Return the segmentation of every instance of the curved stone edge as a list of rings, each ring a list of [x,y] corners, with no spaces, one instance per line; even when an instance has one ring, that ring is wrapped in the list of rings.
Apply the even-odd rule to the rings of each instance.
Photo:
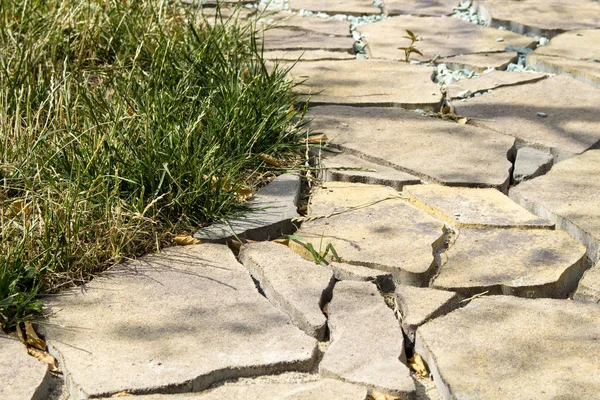
[[[577,301],[582,301],[600,303],[600,261],[597,264],[586,271],[580,281],[576,291],[573,296],[573,299]]]
[[[41,400],[48,399],[50,387],[50,374],[47,365],[30,356],[27,352],[26,348],[19,340],[5,335],[0,332],[0,355],[3,359],[0,362],[0,398],[8,400]],[[2,387],[6,384],[7,380],[14,385],[6,388]],[[4,368],[9,367],[10,371]]]
[[[530,36],[536,36],[545,37],[550,39],[568,30],[562,29],[554,29],[542,28],[514,21],[503,20],[495,17],[490,13],[484,4],[481,4],[481,1],[476,1],[475,4],[477,11],[483,19],[487,21],[486,26],[499,29],[502,28],[521,35]]]

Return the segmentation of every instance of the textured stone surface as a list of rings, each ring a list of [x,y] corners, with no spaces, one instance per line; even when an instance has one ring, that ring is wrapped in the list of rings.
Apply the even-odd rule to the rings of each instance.
[[[421,182],[419,178],[409,174],[390,167],[373,163],[352,155],[344,153],[335,153],[323,152],[321,157],[320,164],[323,168],[328,168],[323,173],[325,181],[335,181],[385,185],[392,187],[397,190],[401,190],[406,185],[413,184],[417,184]],[[346,168],[356,168],[354,169],[344,169]]]
[[[540,46],[535,50],[535,54],[539,55],[556,56],[574,59],[586,60],[591,59],[600,60],[600,29],[577,30],[566,32],[551,39],[550,44],[546,46]],[[597,27],[600,28],[600,23]]]
[[[448,68],[452,70],[465,69],[473,70],[478,73],[481,73],[490,68],[494,68],[500,70],[505,70],[510,63],[516,62],[518,57],[516,52],[494,52],[492,53],[481,53],[461,55],[438,59],[434,62],[437,64],[446,64]]]
[[[294,13],[286,12],[279,12],[281,13],[267,15],[257,22],[266,27],[284,27],[305,30],[324,35],[346,36],[350,36],[350,23],[347,21],[329,18],[311,17],[304,17]]]
[[[528,65],[539,71],[556,74],[563,74],[568,75],[582,82],[600,89],[600,61],[591,62],[587,60],[578,60],[559,57],[536,55],[536,54],[526,56]]]
[[[529,85],[500,88],[492,93],[469,99],[465,102],[455,102],[456,113],[474,119],[473,123],[520,138],[529,143],[545,146],[562,158],[585,151],[600,140],[600,114],[597,110],[600,99],[600,91],[566,76],[554,76]],[[537,116],[539,112],[545,113],[546,117]]]
[[[485,189],[450,187],[438,185],[416,185],[405,187],[403,192],[413,204],[461,228],[473,228],[494,227],[551,228],[555,225],[550,221],[536,216],[514,202],[508,197],[494,189]]]
[[[480,13],[488,22],[492,26],[503,26],[515,32],[534,35],[552,35],[563,30],[598,28],[600,24],[600,4],[594,0],[524,0],[516,1],[496,0],[476,0]]]
[[[312,262],[306,261],[286,246],[270,242],[260,242],[243,246],[239,255],[240,261],[249,269],[254,279],[259,282],[261,288],[270,302],[289,316],[293,323],[309,335],[321,340],[325,338],[327,320],[321,310],[322,305],[331,298],[331,292],[335,282],[333,273],[329,270]]]
[[[600,259],[600,178],[600,150],[591,150],[585,153],[554,165],[551,171],[545,175],[522,183],[510,191],[510,197],[519,204],[536,214],[554,221],[559,229],[563,229],[587,247],[588,254],[594,261]]]
[[[577,290],[573,296],[574,300],[585,301],[589,301],[597,303],[600,303],[600,261],[597,265],[586,271],[578,286]]]
[[[337,106],[312,108],[307,115],[315,120],[311,123],[312,130],[326,133],[333,144],[341,147],[344,151],[378,163],[391,166],[427,181],[463,186],[494,187],[506,192],[510,176],[509,171],[511,164],[507,159],[507,155],[514,145],[514,139],[508,136],[472,127],[426,117],[402,110],[379,108],[358,108]]]
[[[437,86],[431,79],[432,72],[431,68],[383,60],[356,60],[352,61],[322,61],[297,63],[290,73],[296,81],[304,83],[296,89],[299,95],[310,96],[311,105],[326,104],[331,104],[396,106],[413,109],[419,108],[432,109],[439,107],[442,98]]]
[[[456,4],[451,1],[443,0],[386,0],[383,4],[384,13],[391,16],[398,15],[404,15],[408,14],[422,16],[438,16],[449,15],[453,13],[453,8]]]
[[[386,281],[392,280],[391,274],[384,271],[379,270],[358,265],[336,262],[332,262],[327,265],[327,267],[334,271],[335,279],[341,280],[364,281],[372,281],[381,284],[387,285]]]
[[[534,72],[517,72],[495,71],[480,76],[461,80],[448,85],[447,89],[449,96],[453,99],[461,97],[461,93],[468,91],[473,94],[495,89],[500,87],[509,86],[521,85],[538,81],[545,78],[546,74]]]
[[[262,383],[247,385],[225,385],[200,393],[192,393],[169,395],[161,395],[161,394],[132,397],[132,400],[198,400],[222,400],[226,399],[245,400],[273,400],[277,399],[284,400],[312,400],[316,399],[331,400],[364,400],[367,396],[367,389],[360,386],[346,383],[331,379],[323,379],[318,381],[295,383]]]
[[[401,193],[390,187],[379,185],[370,185],[358,183],[334,182],[325,183],[313,193],[308,208],[309,215],[328,215],[332,213],[346,210],[355,207],[363,206],[390,198],[402,197]]]
[[[312,61],[335,60],[354,60],[356,56],[348,52],[339,52],[323,50],[282,50],[266,51],[262,54],[266,60],[284,61]]]
[[[371,57],[393,60],[404,60],[405,56],[403,51],[397,47],[407,46],[411,43],[410,39],[403,38],[406,29],[411,30],[422,39],[413,45],[422,52],[423,56],[413,53],[409,58],[422,61],[430,61],[437,56],[444,57],[473,53],[480,53],[502,51],[509,45],[522,48],[535,45],[533,39],[510,32],[485,27],[467,22],[457,18],[448,18],[400,16],[386,19],[372,24],[362,25],[358,29],[366,38],[364,39],[368,46]],[[498,37],[503,37],[505,41],[497,42]],[[391,35],[390,32],[398,32]]]
[[[415,350],[421,354],[431,369],[437,387],[444,398],[501,400],[508,399],[596,399],[600,389],[600,375],[591,373],[600,365],[600,305],[548,299],[521,299],[508,296],[492,296],[473,300],[469,305],[423,325],[418,329]]]
[[[283,234],[290,233],[295,230],[292,219],[298,217],[296,205],[300,191],[300,177],[292,174],[283,174],[267,185],[259,190],[247,204],[248,210],[245,214],[230,217],[227,222],[217,223],[201,229],[196,232],[194,237],[205,242],[221,242],[238,237],[243,239],[262,240],[279,237]]]
[[[42,400],[48,398],[49,375],[47,365],[28,355],[26,348],[20,341],[14,338],[6,336],[0,333],[0,398],[8,400]]]
[[[375,14],[380,14],[382,10],[374,6],[371,0],[338,0],[325,2],[317,0],[289,0],[289,8],[296,11],[303,10],[317,12],[323,12],[329,14],[343,14],[352,15]]]
[[[353,191],[352,184],[347,184],[344,195],[354,199],[353,202],[366,206],[328,217],[304,222],[296,234],[317,247],[322,243],[323,248],[331,242],[339,256],[345,262],[391,272],[395,282],[421,286],[427,283],[435,269],[433,251],[443,244],[443,222],[432,217],[401,199],[390,199],[367,206],[368,201],[359,190]],[[319,199],[313,198],[312,204],[313,210],[329,209],[328,198],[322,206]],[[343,197],[334,193],[332,199]],[[310,215],[322,215],[320,211]],[[328,183],[328,190],[332,190]],[[338,212],[343,211],[340,207]]]
[[[327,51],[348,53],[352,52],[354,41],[351,37],[347,37],[331,36],[313,33],[309,31],[284,27],[280,28],[269,29],[264,32],[263,41],[265,50],[269,51],[276,50],[323,50]]]
[[[513,176],[514,181],[518,183],[541,175],[549,171],[553,163],[553,156],[546,152],[530,147],[523,147],[518,150],[517,153],[514,165]]]
[[[454,244],[447,252],[448,261],[441,268],[433,283],[433,287],[448,290],[453,290],[467,297],[486,291],[490,294],[508,294],[523,297],[543,297],[566,298],[569,293],[575,290],[585,268],[586,253],[585,248],[562,231],[544,230],[521,230],[503,229],[487,230],[461,229],[459,235]]]
[[[259,294],[248,273],[225,245],[203,244],[167,249],[157,255],[148,256],[132,263],[118,266],[87,284],[85,289],[46,300],[51,315],[43,326],[52,353],[58,356],[71,396],[77,398],[108,396],[122,391],[152,393],[200,391],[216,382],[237,377],[283,372],[291,370],[308,371],[315,361],[317,342],[292,325],[289,318],[270,304],[268,300]]]
[[[458,307],[460,298],[454,292],[425,288],[401,285],[395,288],[396,303],[401,316],[401,326],[410,341],[414,343],[415,333],[418,327],[431,320],[440,316],[444,315]]]
[[[408,398],[414,394],[415,386],[410,376],[408,368],[403,364],[406,360],[402,333],[392,311],[387,306],[375,285],[367,282],[354,282],[344,281],[337,284],[334,290],[333,298],[329,306],[329,319],[332,341],[319,366],[321,376],[337,378],[347,382],[357,383],[387,394]]]

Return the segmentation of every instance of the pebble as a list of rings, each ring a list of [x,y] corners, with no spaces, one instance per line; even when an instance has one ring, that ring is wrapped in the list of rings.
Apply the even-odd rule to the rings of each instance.
[[[538,111],[537,116],[543,118],[547,117],[547,114],[544,112],[539,112]]]
[[[504,38],[500,37],[495,40],[498,42],[503,42],[504,40]]]

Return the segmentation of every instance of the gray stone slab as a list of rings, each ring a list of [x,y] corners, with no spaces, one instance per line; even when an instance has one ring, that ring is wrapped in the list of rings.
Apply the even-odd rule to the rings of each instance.
[[[329,182],[324,184],[313,192],[308,207],[308,215],[327,215],[349,209],[363,206],[390,198],[401,198],[402,194],[390,187],[381,185],[373,185],[357,183],[335,182]]]
[[[446,57],[474,53],[484,53],[504,51],[505,47],[511,45],[515,48],[533,47],[536,43],[533,39],[510,32],[490,28],[470,23],[458,18],[417,17],[409,16],[399,16],[386,19],[370,24],[363,25],[358,28],[368,46],[370,57],[392,60],[405,60],[405,53],[397,48],[411,45],[411,40],[404,38],[406,29],[413,31],[421,39],[413,45],[424,54],[413,53],[409,58],[421,61],[429,61],[437,57]],[[504,41],[498,42],[498,37],[503,37]]]
[[[524,0],[507,2],[506,0],[476,0],[475,3],[479,10],[480,15],[485,19],[490,26],[498,27],[502,26],[517,33],[541,36],[553,36],[565,30],[598,28],[600,24],[600,4],[594,0]]]
[[[320,158],[320,166],[325,169],[323,172],[323,177],[325,181],[335,181],[385,185],[401,191],[405,185],[416,184],[422,182],[419,178],[402,171],[386,166],[370,162],[350,154],[323,152]]]
[[[265,50],[269,51],[276,50],[322,50],[334,52],[340,52],[349,53],[353,51],[354,40],[351,36],[344,37],[323,35],[304,30],[283,27],[265,30],[261,37]]]
[[[332,379],[322,379],[317,381],[296,383],[260,383],[248,385],[225,385],[200,393],[193,393],[166,395],[160,394],[140,396],[133,396],[132,400],[208,400],[222,400],[226,399],[245,400],[312,400],[316,399],[331,400],[365,400],[368,394],[366,388]]]
[[[527,64],[539,71],[555,74],[562,74],[570,76],[577,80],[594,87],[600,88],[600,61],[579,60],[560,57],[538,55],[533,54],[527,56]]]
[[[407,399],[415,394],[415,385],[410,376],[409,370],[404,364],[406,360],[402,332],[392,311],[387,306],[374,284],[366,282],[354,282],[344,281],[336,284],[332,301],[329,306],[329,320],[332,340],[319,366],[319,373],[325,377],[331,377],[366,386],[370,389]]]
[[[436,64],[444,64],[451,70],[467,69],[472,70],[478,73],[481,73],[490,68],[494,68],[498,70],[505,70],[510,63],[516,63],[518,58],[517,52],[493,52],[491,53],[481,53],[460,55],[444,58],[440,58],[435,61]]]
[[[552,166],[554,159],[552,155],[546,152],[530,147],[523,147],[518,150],[517,153],[514,165],[513,178],[515,182],[519,183],[525,180],[531,179],[544,174],[549,171]]]
[[[327,188],[327,199],[320,200],[321,196],[315,195],[312,200],[312,210],[329,210],[331,203],[343,205],[334,209],[337,215],[303,222],[302,227],[295,233],[306,241],[312,243],[317,249],[331,243],[343,262],[369,267],[392,273],[395,282],[422,286],[427,284],[435,270],[435,266],[433,252],[443,245],[443,222],[432,217],[400,198],[388,199],[384,195],[369,202],[369,194],[362,196],[367,190],[357,190],[360,184],[348,184],[344,187],[334,187],[328,183]],[[344,201],[348,204],[360,204],[353,209],[343,207]],[[381,194],[381,190],[374,187],[374,193]],[[314,216],[330,214],[317,212]]]
[[[297,203],[302,181],[298,175],[288,174],[283,174],[257,192],[252,199],[247,202],[248,211],[244,214],[230,217],[226,222],[217,223],[198,230],[193,236],[202,241],[223,243],[228,240],[238,237],[242,239],[261,240],[266,240],[279,237],[283,234],[292,233],[295,229],[291,219],[298,217]]]
[[[593,59],[600,60],[600,26],[598,26],[599,29],[590,29],[569,31],[552,38],[549,45],[537,47],[534,54],[584,60]]]
[[[290,9],[296,11],[302,11],[323,12],[329,14],[362,15],[376,15],[381,14],[381,9],[374,6],[372,1],[368,0],[350,0],[340,1],[342,0],[325,2],[317,0],[290,0],[288,4]]]
[[[416,331],[418,327],[431,320],[446,314],[451,311],[458,308],[460,297],[454,292],[425,288],[402,285],[395,288],[395,292],[396,304],[400,312],[402,329],[410,341],[414,343]]]
[[[600,303],[600,262],[593,267],[586,271],[583,277],[579,283],[578,287],[573,297],[574,300],[583,301],[587,301],[591,302]]]
[[[330,299],[335,281],[333,272],[321,266],[303,259],[286,246],[270,242],[260,242],[243,246],[239,255],[239,259],[248,269],[253,277],[259,284],[262,290],[271,303],[288,315],[294,324],[307,334],[320,340],[324,339],[326,332],[327,320],[320,308]]]
[[[508,197],[494,189],[487,189],[450,187],[438,185],[416,185],[405,187],[403,192],[413,204],[459,228],[487,228],[491,227],[502,228],[535,228],[550,229],[555,226],[551,221],[538,217],[517,204]]]
[[[296,64],[290,73],[296,82],[304,82],[296,90],[303,99],[310,97],[310,105],[329,104],[339,104],[369,106],[401,107],[411,109],[439,109],[442,97],[438,87],[431,79],[432,69],[428,67],[382,60],[354,60],[352,61],[335,61],[301,62]]]
[[[287,12],[278,12],[280,13],[266,15],[257,22],[261,25],[267,27],[285,27],[305,30],[324,35],[345,36],[350,36],[350,22],[343,20],[330,18],[310,17],[305,17],[298,14]]]
[[[391,273],[358,265],[336,262],[332,262],[326,265],[333,271],[336,279],[340,280],[363,281],[368,281],[377,283],[381,287],[390,287],[389,283],[392,279]]]
[[[200,391],[219,381],[240,377],[279,373],[292,370],[307,371],[313,368],[318,342],[293,326],[288,316],[275,308],[258,292],[245,267],[238,263],[229,249],[225,245],[204,244],[166,249],[159,254],[144,257],[138,261],[118,266],[79,289],[46,300],[49,316],[47,324],[42,325],[51,353],[56,356],[65,375],[65,380],[72,399],[108,396],[123,391],[140,394]]]
[[[48,398],[49,382],[49,374],[47,365],[28,355],[26,348],[20,341],[14,338],[6,336],[0,333],[0,398],[8,400],[42,400]]]
[[[490,295],[501,294],[525,297],[542,297],[565,298],[574,291],[585,270],[586,254],[585,248],[563,231],[541,230],[496,229],[492,230],[461,229],[455,243],[447,252],[447,261],[440,269],[438,274],[433,281],[432,287],[447,290],[452,290],[466,297],[472,296],[487,291]]]
[[[510,86],[522,85],[539,81],[546,78],[546,74],[535,72],[516,72],[495,71],[468,79],[462,79],[447,86],[447,90],[449,97],[453,99],[461,98],[470,96],[460,96],[465,92],[469,92],[473,95],[477,93],[487,92],[489,90],[493,90],[501,87]]]
[[[600,259],[600,180],[596,178],[600,175],[600,150],[591,150],[585,153],[554,165],[551,171],[544,175],[522,183],[511,190],[509,195],[515,201],[535,214],[554,221],[558,229],[563,229],[586,246],[590,258],[595,261]]]
[[[509,183],[511,163],[507,160],[507,155],[514,146],[514,138],[494,132],[423,116],[403,110],[379,108],[360,108],[337,106],[312,108],[307,114],[309,118],[314,118],[311,127],[313,131],[325,133],[333,145],[337,146],[347,153],[406,172],[427,181],[456,186],[491,187],[506,191]]]
[[[339,52],[323,50],[275,50],[273,51],[265,51],[263,54],[264,59],[269,60],[288,62],[303,61],[312,61],[335,60],[352,60],[356,59],[355,54],[347,52]]]
[[[438,390],[444,399],[481,399],[494,400],[517,399],[576,399],[589,400],[596,399],[600,389],[600,375],[592,373],[600,363],[600,341],[597,336],[600,331],[600,305],[548,299],[521,299],[509,296],[492,296],[473,300],[469,305],[423,325],[418,329],[415,349],[429,365]]]
[[[489,128],[521,139],[527,143],[534,144],[549,149],[560,158],[565,158],[587,150],[600,140],[600,113],[596,112],[600,101],[600,91],[566,76],[555,76],[524,86],[516,86],[497,89],[491,93],[469,99],[465,102],[454,102],[456,113],[471,118],[470,123]],[[544,113],[545,117],[541,117],[537,113]]]
[[[383,4],[383,9],[385,14],[390,16],[399,15],[407,15],[407,14],[419,16],[442,16],[451,15],[453,12],[454,2],[445,0],[386,0]]]

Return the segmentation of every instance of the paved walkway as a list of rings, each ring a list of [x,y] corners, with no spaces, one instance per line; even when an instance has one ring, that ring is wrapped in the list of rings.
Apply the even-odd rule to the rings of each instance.
[[[79,399],[130,396],[139,399],[598,399],[600,388],[600,2],[591,0],[483,0],[461,3],[444,0],[291,0],[273,5],[280,11],[259,21],[274,28],[265,31],[265,54],[283,64],[302,58],[292,70],[300,95],[310,99],[311,130],[327,137],[327,143],[313,151],[323,184],[314,186],[305,218],[295,212],[300,191],[299,178],[285,174],[258,193],[251,202],[257,212],[198,232],[203,244],[172,248],[117,267],[82,288],[48,300],[49,320],[41,327],[65,379],[52,391],[47,370],[25,354],[20,343],[0,338],[0,399],[52,398]],[[231,237],[230,227],[250,242],[234,252],[221,242]],[[419,37],[408,63],[400,47],[408,47],[407,28]],[[295,235],[305,242],[268,241],[295,230]],[[329,250],[320,264],[315,263],[306,244],[322,254]]]

